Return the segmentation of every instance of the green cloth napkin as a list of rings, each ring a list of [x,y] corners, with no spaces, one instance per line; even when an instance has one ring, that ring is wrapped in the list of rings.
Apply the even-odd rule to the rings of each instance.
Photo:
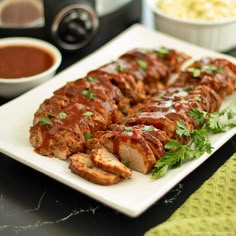
[[[179,209],[177,209],[167,221],[151,229],[145,233],[145,236],[185,236],[204,235],[211,236],[215,235],[228,236],[236,236],[236,152],[230,159],[226,161],[224,165],[217,170],[196,192],[191,195]]]

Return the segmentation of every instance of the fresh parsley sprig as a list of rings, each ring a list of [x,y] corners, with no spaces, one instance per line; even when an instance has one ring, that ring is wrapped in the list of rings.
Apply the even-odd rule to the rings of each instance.
[[[190,137],[190,141],[184,145],[175,140],[171,140],[165,145],[166,153],[161,159],[157,161],[152,174],[152,178],[156,179],[164,176],[169,169],[180,166],[183,162],[200,157],[202,155],[207,152],[211,154],[212,148],[208,135],[209,132],[215,133],[224,132],[228,129],[236,126],[236,122],[234,119],[236,116],[236,112],[232,109],[236,106],[233,104],[218,112],[210,113],[196,109],[194,109],[188,113],[201,128],[199,129],[189,130],[185,124],[182,120],[177,121],[177,127],[176,132],[180,137],[185,136]]]
[[[194,109],[188,113],[195,121],[198,125],[200,125],[204,128],[209,132],[216,133],[224,132],[230,128],[235,127],[236,125],[236,121],[234,118],[236,117],[236,113],[233,109],[234,105],[232,104],[221,111],[219,112],[208,113],[208,112],[197,110],[199,109]]]
[[[181,119],[177,123],[177,128],[176,132],[180,137],[184,136],[188,136],[191,138],[189,143],[184,145],[180,143],[176,140],[171,140],[165,145],[165,149],[168,150],[162,158],[157,161],[154,167],[152,174],[152,178],[155,179],[159,178],[165,175],[170,168],[174,168],[180,166],[184,162],[188,160],[194,159],[200,156],[206,152],[211,154],[212,147],[209,139],[207,135],[207,131],[205,129],[195,130],[189,130]]]

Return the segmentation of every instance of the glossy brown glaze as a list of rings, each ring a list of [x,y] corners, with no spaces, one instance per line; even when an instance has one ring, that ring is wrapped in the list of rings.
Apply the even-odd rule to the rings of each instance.
[[[50,53],[45,50],[38,47],[29,46],[25,45],[13,45],[11,46],[5,46],[0,47],[0,78],[9,78],[7,79],[27,77],[38,74],[43,72],[50,68],[54,62],[54,58]]]

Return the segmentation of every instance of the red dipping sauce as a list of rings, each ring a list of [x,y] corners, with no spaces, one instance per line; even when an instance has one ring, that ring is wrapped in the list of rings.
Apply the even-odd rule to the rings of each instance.
[[[19,45],[13,45],[9,46],[0,46],[0,78],[6,78],[10,79],[17,78],[27,77],[41,73],[45,71],[50,68],[54,64],[54,60],[53,56],[49,52],[44,49],[35,46]]]

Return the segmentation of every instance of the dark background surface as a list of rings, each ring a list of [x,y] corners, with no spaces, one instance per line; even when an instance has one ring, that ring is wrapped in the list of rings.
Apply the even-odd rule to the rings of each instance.
[[[207,179],[236,151],[236,136],[234,136],[197,169],[190,174],[161,199],[140,216],[136,218],[131,218],[120,213],[56,181],[0,153],[0,235],[7,236],[15,235],[54,236],[104,236],[133,235],[137,236],[142,235],[150,228],[163,222]],[[63,61],[59,71],[64,69],[78,60],[116,35],[122,28],[115,32],[106,31],[106,35],[93,47],[82,53],[74,54],[67,54],[63,55]],[[236,57],[236,48],[226,53]],[[2,99],[1,104],[8,102]],[[103,27],[101,36],[105,31]]]

